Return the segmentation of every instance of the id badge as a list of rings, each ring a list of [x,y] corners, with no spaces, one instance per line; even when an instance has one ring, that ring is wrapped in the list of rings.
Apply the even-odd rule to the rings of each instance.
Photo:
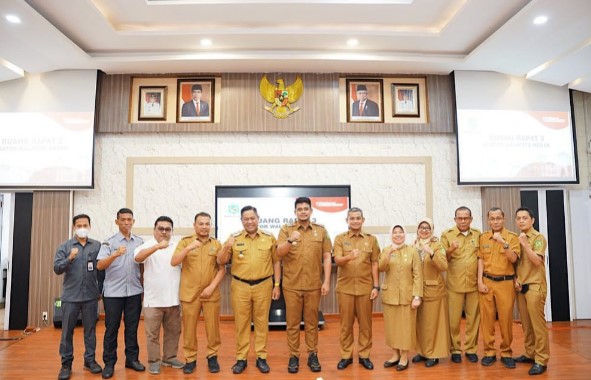
[[[90,272],[94,271],[94,262],[92,261],[88,261],[87,264],[87,271]]]

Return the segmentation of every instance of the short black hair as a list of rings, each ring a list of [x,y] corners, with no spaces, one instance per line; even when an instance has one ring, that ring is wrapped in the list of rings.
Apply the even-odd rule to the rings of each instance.
[[[79,219],[83,219],[84,218],[88,220],[88,224],[91,225],[91,221],[90,217],[86,214],[79,214],[75,216],[74,216],[72,220],[72,225],[75,225],[77,220]]]
[[[245,212],[250,211],[254,211],[254,212],[258,218],[258,213],[257,209],[253,206],[247,205],[242,208],[240,214],[241,212],[241,218]]]
[[[455,210],[454,217],[456,217],[458,211],[468,211],[470,216],[471,217],[472,217],[472,213],[470,209],[466,206],[460,206]]]
[[[519,207],[516,211],[515,214],[516,216],[518,212],[522,211],[526,211],[532,219],[535,218],[534,215],[533,211],[530,208],[522,206],[523,207]]]
[[[200,212],[196,214],[194,218],[194,222],[196,222],[197,218],[200,217],[209,217],[207,218],[212,219],[210,214],[209,214],[205,212]]]
[[[490,216],[490,212],[501,211],[502,216],[504,217],[505,215],[504,216],[504,211],[499,207],[494,206],[496,207],[491,207],[488,211],[487,213],[487,217]]]
[[[310,198],[306,197],[299,197],[295,200],[294,205],[294,209],[297,208],[297,205],[302,203],[306,203],[307,204],[312,208],[312,206]]]
[[[161,216],[157,218],[154,224],[154,227],[156,227],[157,223],[160,222],[169,222],[171,225],[171,227],[174,227],[173,221],[170,217],[166,216]]]
[[[116,215],[118,219],[121,214],[131,214],[133,217],[133,211],[131,209],[127,208],[123,208],[119,209]]]

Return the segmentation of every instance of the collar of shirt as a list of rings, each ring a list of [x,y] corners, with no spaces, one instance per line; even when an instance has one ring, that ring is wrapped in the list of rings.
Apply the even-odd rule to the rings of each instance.
[[[356,236],[365,237],[365,233],[362,231],[356,232],[352,232],[354,231],[349,230],[347,234],[348,237],[352,237]]]

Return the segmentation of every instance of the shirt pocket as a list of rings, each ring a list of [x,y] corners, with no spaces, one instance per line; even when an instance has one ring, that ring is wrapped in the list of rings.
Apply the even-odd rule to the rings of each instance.
[[[256,253],[257,257],[261,259],[265,259],[266,257],[270,257],[271,252],[272,248],[272,243],[269,239],[269,241],[266,240],[262,242],[258,242],[257,247]]]

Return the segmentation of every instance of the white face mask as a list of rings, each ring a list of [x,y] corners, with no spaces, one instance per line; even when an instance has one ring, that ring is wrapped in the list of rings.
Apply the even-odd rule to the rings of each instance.
[[[91,230],[84,228],[79,228],[74,231],[76,236],[83,239],[88,237],[89,231]]]

